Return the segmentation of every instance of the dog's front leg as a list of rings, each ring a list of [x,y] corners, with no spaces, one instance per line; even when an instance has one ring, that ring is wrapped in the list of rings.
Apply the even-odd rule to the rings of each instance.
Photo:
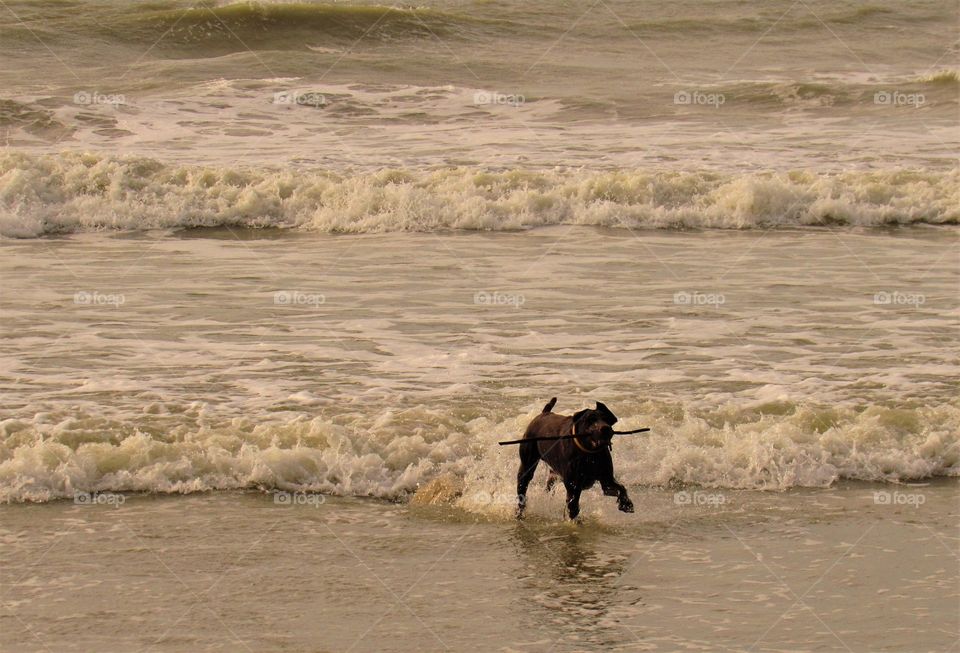
[[[601,486],[605,495],[610,496],[617,496],[618,500],[618,509],[623,512],[630,513],[634,512],[634,506],[628,495],[625,487],[612,477],[605,481],[601,481]]]
[[[602,466],[602,474],[600,482],[603,493],[608,496],[617,496],[618,500],[618,509],[626,513],[630,513],[634,512],[634,506],[628,495],[625,487],[616,480],[613,474],[613,470],[612,459],[607,459]]]
[[[581,493],[581,488],[575,484],[569,483],[565,483],[565,486],[567,494],[567,507],[569,516],[571,520],[575,520],[580,512],[579,502]]]

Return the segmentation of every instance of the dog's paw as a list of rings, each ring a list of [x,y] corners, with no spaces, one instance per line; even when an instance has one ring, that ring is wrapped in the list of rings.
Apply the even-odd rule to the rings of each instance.
[[[618,503],[618,509],[623,512],[628,513],[634,513],[634,506],[631,500],[625,500]]]

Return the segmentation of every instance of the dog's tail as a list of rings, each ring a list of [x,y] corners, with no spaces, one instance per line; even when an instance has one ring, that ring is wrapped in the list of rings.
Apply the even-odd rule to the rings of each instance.
[[[557,397],[554,397],[545,405],[542,411],[542,414],[546,414],[551,412],[557,401]]]

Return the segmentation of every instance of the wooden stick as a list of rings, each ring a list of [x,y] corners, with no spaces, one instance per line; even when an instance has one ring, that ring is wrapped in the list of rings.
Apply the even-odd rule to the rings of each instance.
[[[543,437],[525,438],[517,440],[504,441],[498,442],[499,446],[518,444],[527,442],[546,441],[566,440],[578,437],[585,437],[582,435],[567,435],[565,436],[553,436]],[[614,431],[614,435],[628,435],[651,431],[651,428],[641,428],[629,431]]]

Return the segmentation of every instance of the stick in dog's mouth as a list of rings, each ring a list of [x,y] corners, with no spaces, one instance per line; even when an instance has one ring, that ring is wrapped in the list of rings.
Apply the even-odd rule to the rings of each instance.
[[[565,436],[534,437],[516,440],[502,441],[498,442],[499,446],[518,444],[525,442],[542,441],[550,441],[574,439],[581,436],[573,435],[563,435]],[[645,432],[649,432],[652,428],[646,427],[628,431],[613,431],[613,435],[630,435]]]

